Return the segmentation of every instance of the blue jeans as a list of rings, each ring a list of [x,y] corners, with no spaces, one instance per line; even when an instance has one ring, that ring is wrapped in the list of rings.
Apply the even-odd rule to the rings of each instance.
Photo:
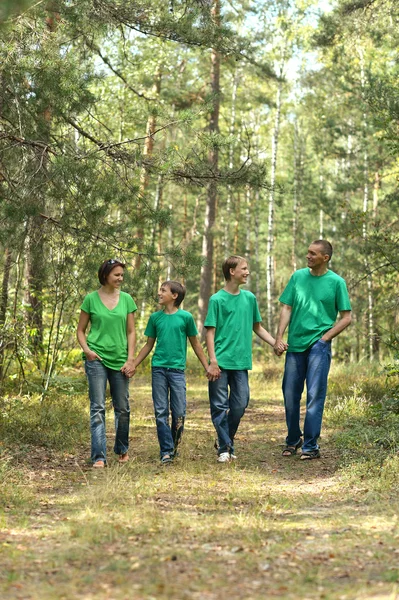
[[[209,381],[209,392],[211,415],[212,421],[217,432],[219,449],[218,454],[229,452],[234,453],[234,438],[241,420],[249,403],[249,395],[248,370],[228,370],[222,369],[220,378],[215,381]]]
[[[283,391],[288,434],[286,440],[287,445],[294,446],[298,443],[302,435],[300,427],[300,403],[305,381],[307,386],[306,413],[304,424],[304,436],[303,451],[311,451],[319,448],[317,441],[321,431],[322,419],[327,389],[327,382],[331,361],[331,343],[319,340],[304,352],[287,352],[286,356],[285,369],[282,387]]]
[[[184,370],[170,368],[156,367],[152,367],[152,394],[159,445],[161,458],[166,455],[172,456],[175,452],[183,434],[186,411],[186,382]],[[169,405],[172,417],[172,425],[170,428],[169,419]]]
[[[115,437],[114,452],[119,455],[128,452],[129,438],[130,408],[129,403],[129,380],[122,372],[108,368],[103,365],[101,361],[97,359],[93,361],[85,361],[85,371],[87,376],[89,388],[91,441],[91,458],[93,463],[99,460],[106,462],[105,404],[107,379],[110,385],[110,391],[114,409],[115,423]]]

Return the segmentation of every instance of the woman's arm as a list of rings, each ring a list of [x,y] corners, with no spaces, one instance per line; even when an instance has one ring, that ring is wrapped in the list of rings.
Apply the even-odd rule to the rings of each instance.
[[[97,359],[101,361],[101,357],[95,352],[91,350],[87,344],[86,336],[85,333],[90,319],[90,315],[82,310],[81,311],[77,328],[77,338],[80,345],[88,361],[92,361]]]

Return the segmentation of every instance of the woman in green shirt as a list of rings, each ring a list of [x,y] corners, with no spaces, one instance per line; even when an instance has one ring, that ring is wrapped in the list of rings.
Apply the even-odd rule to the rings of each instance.
[[[134,374],[133,361],[135,350],[135,335],[134,312],[138,309],[130,295],[119,290],[124,276],[125,265],[114,258],[103,262],[98,271],[98,276],[101,286],[98,290],[87,295],[82,303],[80,317],[77,329],[77,337],[84,354],[85,368],[89,386],[91,441],[91,459],[95,468],[103,468],[106,463],[105,406],[106,385],[108,379],[115,415],[115,440],[114,451],[119,457],[119,462],[128,462],[129,425],[130,419],[129,392],[129,378]],[[90,331],[86,338],[86,330],[90,321]]]

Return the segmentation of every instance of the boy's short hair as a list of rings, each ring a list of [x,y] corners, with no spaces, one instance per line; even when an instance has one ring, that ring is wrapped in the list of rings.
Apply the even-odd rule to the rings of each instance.
[[[168,286],[172,294],[176,294],[178,295],[174,302],[174,306],[179,307],[182,302],[185,298],[186,290],[185,286],[179,282],[169,280],[162,283],[161,286]]]
[[[330,260],[333,254],[333,248],[330,242],[326,240],[322,239],[320,239],[313,242],[312,243],[313,245],[317,245],[322,246],[322,251],[324,254],[329,256],[329,260]]]
[[[98,278],[101,285],[106,285],[107,279],[108,276],[113,269],[117,267],[122,267],[124,270],[126,265],[120,261],[116,259],[108,259],[103,262],[100,267],[98,271]]]
[[[231,278],[230,269],[235,269],[240,262],[242,261],[246,261],[247,260],[243,257],[236,255],[232,255],[224,260],[222,267],[223,273],[226,281],[229,281]]]

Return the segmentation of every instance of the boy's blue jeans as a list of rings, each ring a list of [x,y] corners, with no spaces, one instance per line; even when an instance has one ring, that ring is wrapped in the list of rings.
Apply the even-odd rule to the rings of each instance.
[[[219,449],[218,454],[230,451],[234,454],[234,438],[242,417],[249,402],[248,370],[229,370],[221,369],[221,374],[219,379],[209,382],[209,392],[211,415],[212,421],[217,432]]]
[[[282,387],[283,391],[288,434],[286,440],[287,446],[295,446],[303,435],[304,441],[302,451],[311,451],[319,448],[317,441],[320,436],[324,406],[327,392],[327,382],[331,361],[331,342],[319,340],[304,352],[287,352],[286,356],[285,369]],[[303,434],[300,428],[300,402],[305,382],[307,387],[306,410]]]
[[[119,455],[128,452],[129,438],[130,408],[129,403],[129,379],[120,371],[114,370],[103,365],[101,361],[97,359],[93,361],[85,361],[85,371],[87,376],[89,388],[91,441],[91,459],[93,463],[99,460],[106,462],[105,404],[107,379],[110,385],[110,391],[114,409],[115,421],[115,437],[114,452]]]
[[[170,368],[158,367],[152,367],[152,394],[159,445],[161,458],[166,455],[173,455],[180,440],[184,429],[184,423],[186,412],[186,382],[184,370]],[[172,417],[172,425],[170,428],[169,419],[169,404]]]

